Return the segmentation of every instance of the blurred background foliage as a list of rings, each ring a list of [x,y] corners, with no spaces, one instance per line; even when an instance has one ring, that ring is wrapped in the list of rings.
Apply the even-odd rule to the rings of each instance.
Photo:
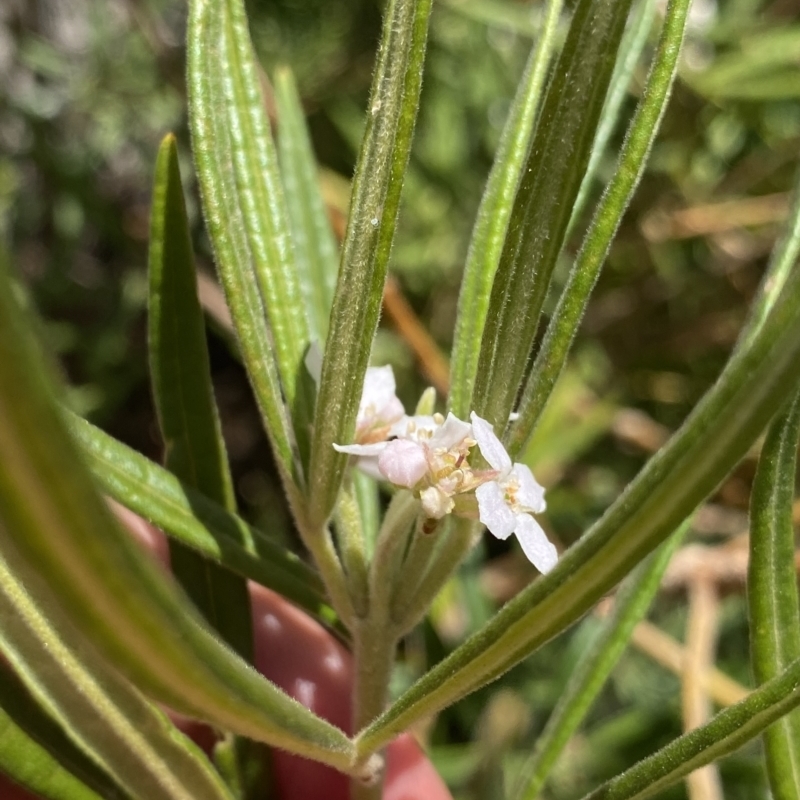
[[[734,342],[787,206],[800,148],[800,7],[797,0],[696,0],[680,76],[644,179],[622,226],[582,327],[574,357],[526,457],[549,490],[548,527],[564,547],[576,539],[603,510],[712,383]],[[183,35],[186,5],[169,0],[5,0],[0,6],[0,249],[10,255],[70,386],[68,401],[77,410],[154,459],[161,458],[145,367],[145,271],[151,174],[158,141],[170,129],[179,135],[200,271],[210,276],[212,265],[194,192],[186,130]],[[396,281],[375,349],[375,362],[394,364],[404,399],[411,406],[441,361],[451,344],[461,270],[474,214],[515,85],[538,29],[542,5],[536,0],[437,0],[433,19],[422,105],[393,262]],[[380,24],[378,0],[249,0],[252,33],[267,76],[278,63],[289,63],[297,75],[321,169],[320,177],[335,228],[341,233]],[[443,714],[425,732],[435,760],[458,798],[497,798],[504,771],[509,785],[598,623],[592,616],[511,673]],[[680,680],[655,661],[667,657],[638,643],[621,661],[582,730],[565,751],[545,796],[571,799],[681,732]],[[746,615],[742,598],[742,541],[753,461],[741,465],[696,518],[694,542],[673,565],[651,616],[662,632],[682,640],[686,622],[686,590],[700,570],[712,575],[720,597],[718,667],[748,686]],[[215,383],[242,510],[273,536],[295,542],[243,372],[236,359],[212,283],[204,282]],[[396,677],[398,691],[465,637],[532,576],[517,553],[493,539],[486,541],[438,600],[429,622],[408,638]],[[757,743],[720,765],[727,799],[767,796]],[[631,113],[647,67],[648,49],[631,85],[624,116]],[[593,191],[596,199],[615,161],[605,155]],[[580,241],[580,223],[570,244],[573,254]],[[685,798],[684,786],[662,796]]]

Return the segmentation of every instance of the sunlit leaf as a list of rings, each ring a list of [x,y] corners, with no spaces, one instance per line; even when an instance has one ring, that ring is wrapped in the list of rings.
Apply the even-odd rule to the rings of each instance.
[[[566,41],[553,70],[508,224],[508,231],[494,280],[471,405],[473,409],[502,431],[514,406],[534,340],[540,316],[573,207],[588,160],[630,6],[630,0],[578,0]]]
[[[256,673],[217,638],[170,579],[122,531],[99,496],[62,421],[36,345],[11,292],[7,274],[0,276],[0,525],[3,542],[20,550],[23,559],[50,585],[66,615],[106,657],[144,691],[173,708],[239,734],[301,753],[345,770],[353,769],[353,745],[341,731],[320,719]]]
[[[281,67],[274,73],[275,93],[279,122],[278,147],[282,179],[291,226],[298,275],[309,313],[312,336],[323,346],[326,340],[328,324],[338,268],[338,248],[320,191],[317,167],[294,76],[288,67]]]
[[[752,666],[756,683],[763,683],[775,677],[800,657],[800,612],[795,564],[795,546],[792,514],[800,423],[800,393],[784,412],[777,417],[770,429],[760,455],[752,492],[750,518],[750,556],[747,586],[750,626]],[[767,772],[773,797],[777,800],[798,800],[800,796],[800,712],[794,711],[765,732],[764,738]]]
[[[367,125],[354,177],[348,226],[342,250],[342,255],[317,401],[309,494],[311,526],[323,525],[333,509],[348,458],[333,449],[333,443],[351,442],[363,383],[377,325],[405,170],[408,160],[420,93],[431,0],[392,0],[387,4],[381,45],[368,108]]]
[[[196,290],[196,274],[174,138],[170,135],[162,143],[156,164],[150,231],[148,335],[150,372],[157,416],[165,446],[165,462],[168,469],[180,479],[230,510],[235,511],[233,485],[211,382],[203,316]],[[249,596],[245,581],[178,542],[170,543],[172,571],[205,617],[228,643],[248,661],[252,658],[252,631]]]

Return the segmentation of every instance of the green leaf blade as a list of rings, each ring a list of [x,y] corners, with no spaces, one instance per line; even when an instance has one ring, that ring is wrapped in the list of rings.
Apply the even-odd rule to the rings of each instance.
[[[521,452],[529,440],[565,365],[574,338],[616,232],[644,171],[648,156],[659,129],[675,78],[688,14],[689,0],[669,3],[657,50],[650,69],[641,98],[628,130],[615,172],[599,204],[572,268],[566,285],[551,319],[524,390],[519,410],[519,420],[513,425],[509,449],[514,454]]]
[[[800,436],[800,393],[784,412],[779,415],[770,428],[760,456],[752,493],[750,517],[750,555],[747,588],[751,638],[751,660],[756,683],[761,684],[775,677],[800,657],[800,613],[795,566],[794,528],[792,518],[798,440]],[[767,772],[773,797],[777,800],[798,800],[800,796],[800,712],[793,712],[768,730],[764,736]]]
[[[351,441],[372,344],[377,325],[405,170],[408,159],[418,104],[432,0],[391,0],[386,9],[382,41],[367,114],[367,125],[355,173],[348,226],[343,247],[317,401],[309,485],[309,516],[312,529],[323,525],[334,508],[348,458],[333,449],[333,444]]]
[[[299,280],[304,293],[312,336],[324,347],[338,269],[338,246],[328,218],[320,191],[316,163],[296,83],[292,71],[287,67],[282,67],[275,71],[274,80],[279,123],[278,140],[278,152],[285,196],[295,247]]]
[[[61,420],[37,348],[10,291],[8,277],[2,273],[0,292],[0,547],[16,547],[57,596],[68,618],[107,658],[145,692],[174,709],[236,733],[311,757],[345,771],[356,771],[353,745],[341,731],[319,718],[255,672],[217,639],[178,589],[118,526],[97,492]]]
[[[567,38],[554,68],[508,225],[508,232],[494,280],[471,406],[499,430],[504,430],[520,387],[552,275],[595,136],[595,128],[602,109],[631,0],[580,0],[575,8]]]
[[[98,794],[75,777],[34,740],[29,737],[4,711],[0,709],[0,770],[16,783],[45,800],[104,800],[103,795]],[[115,797],[110,793],[107,798]]]
[[[145,699],[86,646],[59,609],[59,601],[50,595],[42,578],[32,571],[4,534],[0,570],[0,647],[32,694],[86,753],[133,797],[145,797],[164,800],[232,800],[221,781],[197,746],[181,735],[163,713]]]
[[[502,133],[493,164],[476,217],[466,261],[461,287],[451,363],[450,409],[458,418],[467,419],[477,370],[481,341],[489,305],[492,284],[500,257],[517,188],[528,151],[541,98],[542,87],[556,42],[557,27],[563,5],[562,0],[549,0],[538,44],[531,54]]]
[[[231,511],[235,510],[234,491],[211,381],[203,314],[197,294],[195,268],[174,137],[168,135],[162,143],[157,157],[150,234],[148,333],[150,371],[159,426],[166,446],[165,461],[167,468],[180,479]],[[252,660],[252,631],[249,596],[245,580],[211,562],[177,542],[170,542],[172,570],[192,600],[223,638],[246,660]]]
[[[3,730],[0,740],[0,768],[32,791],[55,800],[68,800],[72,797],[111,800],[130,800],[120,786],[72,741],[53,718],[41,707],[9,667],[0,670],[0,726]]]
[[[231,95],[219,66],[226,60],[230,61],[230,38],[224,31],[227,20],[227,5],[223,3],[195,0],[190,5],[187,44],[189,107],[193,149],[205,220],[214,251],[217,269],[236,330],[240,348],[266,430],[270,439],[279,469],[290,498],[298,496],[303,482],[303,472],[291,422],[284,405],[277,358],[267,324],[267,314],[254,261],[247,214],[239,184],[238,164],[230,155],[234,148],[227,111]]]
[[[84,420],[68,413],[65,417],[66,423],[88,466],[105,493],[182,543],[239,574],[279,593],[325,624],[332,624],[333,612],[325,602],[324,588],[317,574],[295,555],[276,544],[238,517],[179,481],[176,477]]]

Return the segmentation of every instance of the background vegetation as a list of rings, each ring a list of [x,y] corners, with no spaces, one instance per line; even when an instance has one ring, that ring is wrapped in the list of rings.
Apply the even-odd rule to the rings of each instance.
[[[549,489],[546,527],[565,547],[590,525],[715,379],[734,342],[787,206],[800,142],[800,25],[796,0],[696,0],[681,73],[648,168],[612,250],[581,331],[572,364],[525,459]],[[46,342],[60,355],[74,409],[157,461],[161,454],[146,375],[145,310],[149,193],[157,144],[165,132],[175,130],[181,146],[206,307],[215,384],[241,509],[267,532],[286,542],[296,542],[244,373],[228,346],[228,327],[214,285],[188,158],[183,48],[184,4],[166,0],[5,0],[0,12],[0,247],[12,261],[41,317]],[[443,392],[460,276],[472,220],[514,88],[538,27],[540,3],[511,0],[441,0],[435,5],[419,121],[392,264],[394,274],[373,361],[393,364],[408,406],[431,381]],[[341,228],[380,25],[378,0],[252,0],[251,29],[267,76],[281,63],[290,63],[298,77],[332,219]],[[493,797],[502,768],[512,780],[597,623],[590,618],[507,675],[443,713],[425,732],[434,759],[458,798]],[[699,515],[689,542],[673,563],[650,619],[665,634],[684,641],[689,617],[717,627],[716,665],[742,686],[750,685],[745,604],[746,513],[754,462],[744,462]],[[681,680],[657,661],[668,659],[669,645],[643,627],[554,774],[548,797],[574,798],[680,733],[689,710],[681,703]],[[504,543],[489,538],[436,603],[430,623],[407,639],[396,681],[398,691],[462,640],[533,575],[525,560]],[[767,796],[757,743],[720,765],[726,799]],[[625,109],[632,111],[647,58],[635,72]],[[720,680],[710,694],[719,704],[738,690]],[[700,584],[712,587],[710,607],[690,603]],[[611,157],[598,171],[598,192]],[[683,786],[663,796],[685,797]]]

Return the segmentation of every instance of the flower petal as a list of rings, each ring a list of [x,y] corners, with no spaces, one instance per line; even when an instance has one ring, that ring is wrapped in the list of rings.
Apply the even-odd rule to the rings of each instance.
[[[379,458],[378,462],[380,471],[387,480],[396,485],[412,488],[418,483],[428,470],[428,463],[425,448],[421,445],[413,441],[402,439],[397,439],[388,443]]]
[[[480,417],[473,411],[471,415],[473,434],[483,456],[493,469],[503,472],[508,471],[512,465],[511,458],[494,432],[492,426],[485,420]]]
[[[475,492],[478,502],[480,519],[494,536],[500,539],[507,539],[514,530],[517,524],[517,519],[505,500],[505,495],[503,490],[496,481],[490,481],[478,487]]]
[[[519,505],[526,510],[536,513],[542,513],[546,508],[546,503],[544,498],[545,490],[535,479],[530,469],[524,464],[520,463],[516,463],[512,470],[512,474],[516,477],[519,487],[517,495]]]
[[[515,532],[523,551],[530,562],[543,574],[548,572],[557,564],[558,556],[556,548],[547,538],[543,529],[530,514],[518,514],[516,518],[517,523]]]
[[[466,439],[472,435],[472,426],[456,417],[450,412],[443,424],[435,431],[429,443],[432,448],[441,448],[446,450],[450,450],[460,444]]]
[[[359,456],[378,456],[388,446],[389,442],[378,442],[369,444],[357,444],[345,445],[333,444],[333,448],[338,452]]]
[[[389,364],[381,367],[369,367],[365,374],[364,383],[360,407],[365,408],[372,404],[376,409],[385,406],[396,394],[396,384],[392,368]]]

